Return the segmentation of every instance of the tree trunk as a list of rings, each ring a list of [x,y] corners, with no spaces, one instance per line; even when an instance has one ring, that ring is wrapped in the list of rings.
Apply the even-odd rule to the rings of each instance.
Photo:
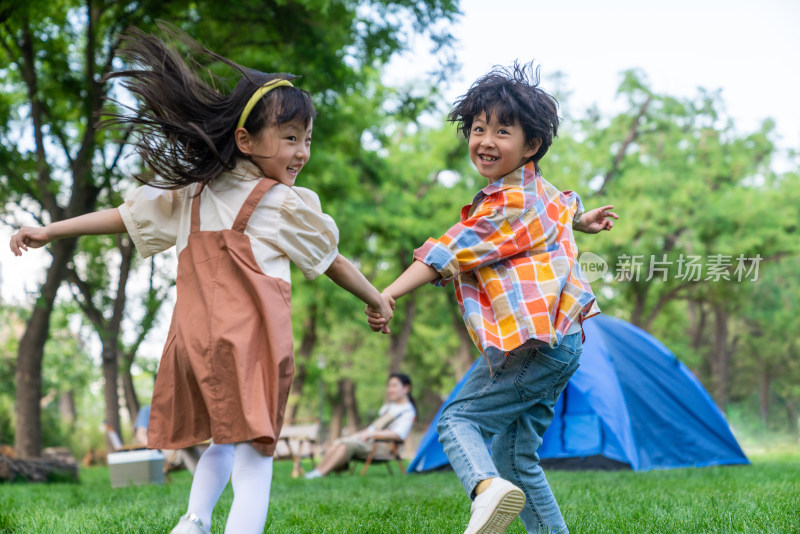
[[[728,346],[728,313],[718,305],[714,307],[714,316],[715,320],[714,331],[714,345],[711,364],[714,389],[714,398],[719,408],[725,413],[728,401],[729,370],[731,355]]]
[[[705,308],[701,303],[697,303],[693,301],[689,301],[688,304],[690,323],[691,340],[690,345],[693,349],[698,349],[701,347],[704,336],[706,325],[707,314]]]
[[[352,434],[361,428],[361,421],[357,406],[357,401],[355,393],[356,386],[353,380],[348,377],[339,381],[339,386],[340,396],[344,408],[347,421],[347,428]]]
[[[134,356],[125,354],[120,354],[119,360],[120,364],[120,380],[122,387],[125,405],[132,423],[136,420],[140,407],[140,403],[135,388],[131,373],[131,369]]]
[[[57,291],[67,272],[67,264],[73,256],[76,239],[65,239],[56,242],[53,247],[53,260],[47,272],[46,279],[19,344],[17,355],[17,365],[15,375],[17,396],[16,401],[16,420],[15,453],[18,458],[31,458],[41,455],[41,410],[40,406],[44,347],[49,331],[49,323]]]
[[[800,417],[797,407],[793,401],[787,398],[786,404],[789,427],[789,431],[796,437],[798,433],[798,420]]]
[[[768,422],[769,400],[772,377],[769,371],[765,369],[761,375],[760,387],[759,391],[760,411],[762,422],[766,429]]]
[[[462,317],[456,296],[454,291],[448,293],[448,300],[450,305],[452,324],[459,340],[459,345],[455,352],[449,360],[453,369],[455,380],[460,381],[474,363],[476,358],[480,353],[476,348],[467,330]]]
[[[652,324],[667,304],[674,300],[678,299],[680,293],[690,287],[693,283],[684,283],[673,287],[666,291],[663,291],[658,297],[657,301],[650,309],[647,315],[646,319],[640,319],[641,323],[640,327],[646,331],[650,331]]]
[[[9,482],[19,481],[40,482],[46,482],[50,480],[69,480],[75,482],[79,481],[79,470],[77,462],[73,459],[69,462],[61,459],[51,458],[15,459],[0,455],[0,481]]]
[[[126,305],[126,288],[132,266],[132,262],[135,249],[132,240],[125,234],[119,234],[117,238],[117,247],[120,253],[121,259],[112,316],[108,323],[109,344],[103,347],[103,372],[106,383],[105,397],[106,401],[106,416],[108,423],[112,425],[121,436],[119,412],[120,407],[118,382],[119,378],[119,344],[121,329],[121,325]]]
[[[104,382],[105,418],[105,423],[115,430],[120,437],[122,437],[120,425],[119,409],[120,405],[119,401],[118,382],[118,360],[116,342],[116,336],[112,340],[104,341],[102,353],[102,367]]]
[[[633,284],[634,302],[634,308],[631,317],[631,323],[639,327],[644,329],[644,313],[647,300],[648,288],[647,283],[639,283],[634,281],[627,282]]]
[[[146,299],[143,303],[146,312],[140,323],[140,331],[135,341],[129,346],[120,351],[120,358],[122,374],[122,381],[123,391],[131,421],[135,421],[141,407],[131,373],[131,369],[139,349],[145,338],[152,329],[157,315],[162,303],[166,297],[166,292],[161,292],[155,288],[155,276],[156,272],[154,258],[150,257],[149,285]],[[131,255],[135,252],[132,247]]]
[[[68,269],[68,277],[81,294],[82,300],[78,299],[82,309],[93,325],[100,338],[102,346],[102,368],[104,380],[105,423],[121,437],[121,432],[119,412],[120,407],[118,386],[120,350],[119,345],[121,326],[126,304],[126,287],[132,265],[132,260],[135,249],[131,239],[126,235],[117,235],[117,247],[121,257],[116,292],[113,302],[113,310],[110,319],[106,320],[102,312],[94,305],[93,300],[95,289],[86,281],[82,279],[74,269]]]
[[[339,395],[334,399],[329,399],[333,401],[331,419],[328,436],[328,441],[332,442],[340,437],[342,429],[342,423],[344,416],[344,404],[340,401],[341,397],[341,390],[339,390]]]
[[[425,388],[419,397],[417,397],[419,411],[417,415],[417,422],[420,427],[427,428],[432,422],[434,416],[442,404],[444,399],[431,388]],[[431,407],[426,410],[425,407]]]
[[[284,420],[284,425],[291,425],[295,420],[299,407],[299,402],[302,397],[305,382],[307,375],[307,368],[311,363],[311,356],[314,350],[317,340],[316,322],[317,308],[316,302],[310,306],[308,314],[304,322],[304,332],[300,347],[296,353],[295,362],[295,371],[289,399]]]
[[[707,330],[709,327],[709,313],[705,305],[700,301],[688,300],[688,306],[690,325],[689,333],[690,335],[690,346],[693,350],[701,355],[701,361],[698,368],[695,372],[700,379],[707,383],[713,382],[712,361],[713,357],[710,352],[709,334]]]
[[[61,420],[69,426],[72,427],[76,419],[76,411],[74,395],[74,391],[64,391],[59,396],[59,412]]]
[[[285,413],[284,420],[284,426],[292,425],[296,419],[307,373],[307,368],[308,362],[300,361],[296,361],[295,368],[295,372]]]
[[[96,69],[94,19],[100,11],[90,9],[88,19],[85,76],[89,83],[84,100],[86,105],[85,124],[80,147],[71,163],[71,182],[69,203],[65,210],[58,202],[57,188],[52,180],[45,140],[45,119],[46,109],[41,102],[33,31],[26,16],[21,31],[21,40],[18,45],[21,56],[20,69],[27,88],[35,147],[36,179],[40,204],[51,220],[56,221],[93,211],[99,191],[89,179],[92,169],[92,161],[95,151],[96,115],[103,103],[102,85],[94,78]],[[16,409],[17,415],[15,448],[18,458],[37,457],[41,452],[41,412],[39,403],[41,395],[41,377],[44,346],[49,332],[49,323],[57,291],[67,274],[68,264],[73,257],[77,239],[68,237],[52,244],[53,261],[48,269],[45,282],[18,347],[16,377],[17,390]]]
[[[393,373],[402,372],[402,368],[404,360],[407,354],[408,346],[417,309],[416,294],[407,295],[404,309],[404,317],[402,326],[398,335],[392,337],[390,341],[389,352],[390,361],[389,368],[389,374]]]
[[[616,175],[624,158],[629,146],[639,137],[639,129],[648,107],[652,101],[652,96],[648,96],[646,100],[641,106],[637,115],[631,123],[629,130],[618,151],[614,159],[610,168],[604,177],[603,183],[595,195],[600,196],[604,194],[607,186]]]

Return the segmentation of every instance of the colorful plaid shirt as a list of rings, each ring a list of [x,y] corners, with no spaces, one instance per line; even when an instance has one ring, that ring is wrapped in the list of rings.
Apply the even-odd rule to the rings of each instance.
[[[533,339],[557,346],[572,324],[599,313],[595,297],[576,260],[578,252],[573,236],[572,223],[579,220],[584,210],[579,196],[572,192],[561,192],[536,173],[532,163],[481,189],[471,204],[462,207],[461,220],[438,239],[431,238],[414,252],[414,257],[437,270],[442,275],[436,285],[445,285],[454,279],[457,297],[469,334],[483,354],[489,346],[508,352]]]

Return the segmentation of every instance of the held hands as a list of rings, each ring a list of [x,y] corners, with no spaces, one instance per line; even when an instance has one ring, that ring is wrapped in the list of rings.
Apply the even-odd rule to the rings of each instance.
[[[607,205],[585,212],[579,221],[573,225],[574,229],[585,233],[594,234],[604,230],[610,231],[614,225],[613,219],[619,219],[618,215],[610,210],[615,206]]]
[[[15,256],[21,256],[23,251],[26,251],[30,248],[39,248],[45,245],[51,241],[44,227],[28,227],[22,226],[18,232],[11,237],[10,244],[10,249]]]
[[[393,315],[393,311],[395,306],[395,300],[387,292],[381,293],[381,306],[377,308],[370,305],[366,307],[365,312],[371,330],[375,332],[379,331],[385,334],[391,333],[388,325]]]

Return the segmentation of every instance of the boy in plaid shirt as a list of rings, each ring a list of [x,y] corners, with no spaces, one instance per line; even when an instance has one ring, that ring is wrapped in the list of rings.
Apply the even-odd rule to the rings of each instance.
[[[553,417],[555,402],[578,366],[582,345],[582,321],[599,312],[592,290],[579,268],[573,230],[594,233],[613,228],[613,206],[604,206],[585,213],[578,194],[560,191],[540,177],[538,163],[550,146],[559,126],[555,99],[538,87],[538,69],[517,64],[507,69],[497,67],[474,83],[467,93],[457,101],[449,116],[467,139],[470,159],[488,183],[461,212],[461,220],[438,239],[430,239],[414,252],[415,262],[383,292],[390,302],[429,282],[444,286],[452,280],[468,332],[483,355],[457,397],[442,413],[437,429],[447,457],[473,502],[466,534],[503,532],[519,514],[528,532],[567,532],[566,525],[535,453]],[[386,330],[385,320],[368,308],[367,312],[372,330]],[[493,436],[491,456],[484,444]]]

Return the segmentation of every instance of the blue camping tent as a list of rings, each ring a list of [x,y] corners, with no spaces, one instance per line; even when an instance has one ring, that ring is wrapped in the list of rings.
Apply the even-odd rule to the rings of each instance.
[[[749,463],[731,432],[725,419],[696,377],[659,341],[644,331],[622,320],[600,315],[584,322],[586,338],[580,366],[557,403],[553,422],[545,434],[539,452],[543,465],[563,461],[566,468],[584,468],[616,466],[639,470]],[[435,430],[441,408],[421,441],[416,457],[409,466],[409,472],[421,472],[449,465]],[[466,381],[466,375],[455,388],[442,407],[450,403]]]

